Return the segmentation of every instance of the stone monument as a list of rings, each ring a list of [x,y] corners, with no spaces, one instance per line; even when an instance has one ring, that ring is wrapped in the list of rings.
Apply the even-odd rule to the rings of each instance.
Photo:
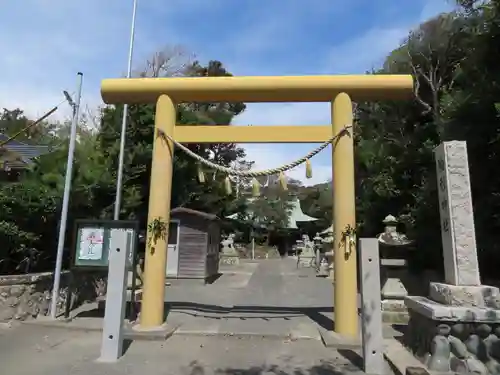
[[[481,284],[479,274],[474,223],[467,153],[465,142],[444,142],[435,151],[441,224],[441,229],[446,283],[450,285],[478,286]]]
[[[399,323],[406,323],[408,319],[407,309],[404,300],[408,295],[407,285],[409,282],[410,277],[408,269],[408,259],[410,254],[412,242],[402,233],[397,232],[397,228],[398,220],[392,215],[387,215],[383,222],[385,226],[384,232],[378,235],[379,249],[380,253],[381,279],[382,286],[381,291],[383,316],[384,322]]]
[[[227,238],[221,241],[222,248],[221,250],[220,263],[227,265],[235,265],[239,264],[239,255],[238,251],[234,248],[234,240],[235,234],[232,233],[227,236]]]
[[[435,151],[437,170],[445,278],[445,283],[431,283],[429,298],[421,297],[406,297],[405,302],[409,311],[410,319],[405,338],[406,344],[418,358],[422,360],[430,370],[444,372],[491,374],[500,374],[500,291],[496,287],[481,285],[478,263],[466,143],[459,141],[443,142]]]

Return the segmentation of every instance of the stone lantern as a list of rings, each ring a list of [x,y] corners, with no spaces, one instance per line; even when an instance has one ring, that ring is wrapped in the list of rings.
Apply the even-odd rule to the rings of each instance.
[[[322,248],[323,250],[322,241],[323,240],[322,237],[318,234],[320,233],[316,233],[315,237],[313,239],[314,247],[316,258],[316,267],[318,268],[320,264],[320,262],[322,258],[321,253]]]
[[[313,239],[314,243],[317,248],[320,247],[321,247],[322,242],[323,238],[318,234],[320,233],[316,233],[315,237]]]
[[[400,323],[405,322],[408,318],[407,310],[403,299],[408,295],[407,285],[409,280],[408,262],[410,254],[413,249],[411,241],[402,233],[397,232],[397,227],[398,221],[393,215],[387,215],[383,222],[385,226],[384,232],[377,236],[380,246],[381,280],[382,290],[381,288],[383,317],[386,322]]]

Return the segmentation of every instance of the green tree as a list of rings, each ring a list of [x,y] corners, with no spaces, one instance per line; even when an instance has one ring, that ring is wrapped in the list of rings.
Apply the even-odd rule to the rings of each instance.
[[[299,196],[303,212],[310,216],[319,219],[314,224],[316,231],[324,230],[332,224],[333,210],[333,192],[332,181],[307,187],[301,189]]]
[[[480,259],[480,266],[487,275],[495,276],[500,263],[497,229],[500,222],[500,178],[496,172],[500,157],[500,68],[498,64],[500,53],[498,46],[500,42],[500,1],[495,0],[484,3],[471,1],[464,2],[466,12],[465,17],[470,21],[466,30],[469,35],[468,52],[461,65],[461,73],[457,78],[453,90],[447,95],[443,113],[443,123],[444,133],[447,139],[461,139],[467,141],[473,198],[476,233]]]
[[[125,199],[122,208],[122,215],[127,216],[132,215],[145,223],[147,212],[147,197],[149,193],[150,168],[152,153],[152,142],[154,126],[154,105],[134,105],[129,107],[126,141],[127,150],[124,173],[124,192],[132,191],[142,204],[129,206]],[[194,160],[178,149],[174,155],[174,172],[172,194],[172,207],[182,206],[209,212],[224,216],[232,198],[225,193],[224,184],[225,176],[206,170],[210,176],[205,184],[200,184],[197,180],[198,165]],[[181,125],[229,125],[233,117],[242,112],[245,108],[242,103],[221,103],[217,104],[205,103],[188,103],[177,105],[177,123]],[[189,63],[181,62],[171,63],[174,59],[171,53],[158,53],[147,63],[148,67],[140,74],[144,77],[163,77],[175,75],[204,76],[226,76],[230,75],[219,61],[210,61],[205,68],[198,62]],[[116,170],[119,148],[119,136],[122,112],[122,106],[108,107],[103,110],[99,138],[100,145],[106,156],[111,162],[110,170]],[[244,160],[245,154],[243,149],[234,144],[188,144],[188,148],[199,155],[219,165],[228,166],[236,160]]]
[[[33,160],[31,168],[22,176],[20,181],[12,183],[4,183],[0,185],[0,203],[4,208],[0,213],[0,237],[5,238],[0,272],[5,273],[39,269],[46,270],[51,268],[55,255],[66,164],[68,139],[56,137],[59,145],[51,152]],[[80,136],[75,148],[74,173],[71,194],[68,220],[67,245],[69,245],[73,223],[75,218],[97,218],[101,216],[102,209],[100,195],[103,190],[111,188],[114,184],[105,160],[97,142],[94,134],[80,130]]]
[[[495,105],[498,101],[498,47],[499,1],[490,1],[486,6],[462,12],[442,15],[426,22],[410,34],[407,41],[389,55],[380,73],[410,73],[416,77],[416,97],[412,103],[360,103],[357,110],[356,151],[358,195],[357,208],[364,235],[376,235],[382,228],[381,220],[388,213],[397,214],[405,222],[408,233],[416,240],[423,266],[430,267],[442,264],[439,214],[433,150],[440,141],[455,139],[467,141],[477,236],[481,268],[498,263],[495,227],[499,223],[497,214],[500,204],[496,199],[500,183],[493,172],[498,164],[498,112]]]
[[[36,144],[46,145],[50,144],[54,141],[61,124],[43,121],[33,126],[34,121],[27,118],[22,110],[18,108],[11,110],[4,108],[0,113],[0,133],[9,136],[13,136],[19,133],[14,140],[29,144],[38,145]]]

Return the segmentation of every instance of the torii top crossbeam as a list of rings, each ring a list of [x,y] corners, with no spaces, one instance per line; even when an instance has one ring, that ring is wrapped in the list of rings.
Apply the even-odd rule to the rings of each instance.
[[[101,82],[101,95],[106,104],[138,104],[155,103],[160,95],[165,94],[175,103],[190,102],[330,102],[340,93],[347,92],[352,100],[404,100],[410,98],[413,92],[413,79],[411,75],[391,75],[382,74],[378,75],[268,76],[210,77],[106,79]],[[321,143],[332,136],[332,125],[288,126],[259,126],[244,127],[240,126],[185,126],[175,127],[172,136],[180,143]]]
[[[411,75],[338,75],[308,76],[256,76],[157,78],[107,79],[103,80],[101,86],[101,94],[105,104],[119,104],[123,103],[134,104],[154,103],[160,94],[166,94],[175,102],[325,102],[331,102],[336,95],[342,92],[347,92],[354,101],[361,100],[407,99],[412,95],[413,87],[413,79]]]

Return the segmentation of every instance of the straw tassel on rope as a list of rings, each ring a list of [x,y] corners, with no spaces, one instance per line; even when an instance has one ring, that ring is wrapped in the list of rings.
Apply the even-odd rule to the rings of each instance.
[[[279,182],[281,187],[283,191],[287,191],[288,189],[287,184],[286,177],[283,172],[280,172],[279,175]]]
[[[200,163],[198,163],[198,171],[197,169],[198,179],[199,183],[205,183],[205,175],[203,171],[202,167]]]
[[[306,167],[306,178],[308,179],[312,178],[312,167],[310,159],[306,159],[305,163]]]
[[[260,184],[258,180],[254,177],[252,180],[252,195],[253,197],[257,197],[260,196]]]
[[[306,178],[312,178],[312,168],[310,159],[326,148],[336,139],[340,137],[345,133],[347,129],[352,128],[352,125],[345,125],[342,130],[303,157],[277,168],[263,170],[258,172],[250,171],[246,172],[236,171],[231,168],[219,165],[208,160],[197,154],[159,129],[159,135],[165,139],[168,139],[187,154],[197,161],[198,165],[197,176],[200,183],[206,182],[205,175],[202,166],[215,170],[214,177],[215,181],[215,173],[219,172],[230,175],[237,175],[241,177],[253,177],[252,182],[252,195],[256,197],[260,196],[260,184],[255,176],[269,176],[279,174],[279,182],[284,191],[288,190],[286,178],[284,172],[292,169],[304,163],[306,164]],[[231,195],[232,187],[229,178],[224,181],[226,192]]]
[[[232,193],[232,189],[231,182],[229,176],[226,176],[224,183],[225,187],[225,191],[227,195],[231,195]]]

